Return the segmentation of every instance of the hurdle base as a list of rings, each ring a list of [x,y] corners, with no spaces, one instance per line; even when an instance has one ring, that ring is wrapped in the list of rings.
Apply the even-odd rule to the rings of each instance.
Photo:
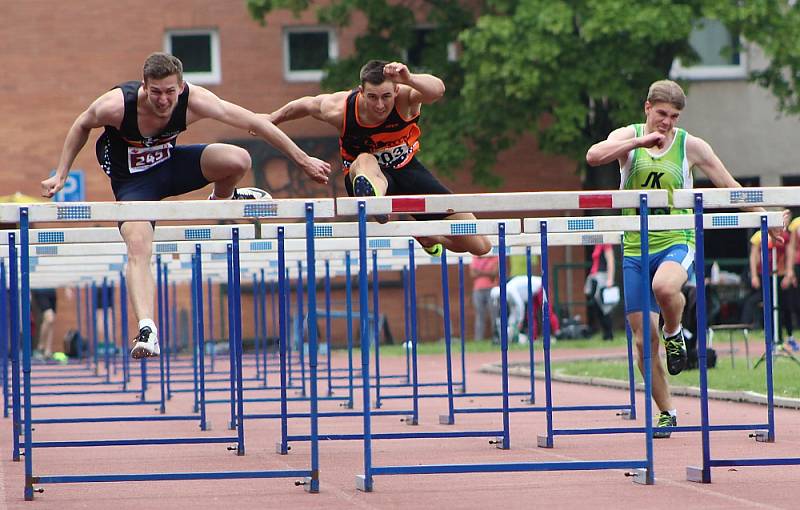
[[[623,410],[617,413],[617,414],[621,419],[626,420],[634,420],[636,419],[633,413],[629,410]]]
[[[305,492],[312,493],[319,493],[319,485],[318,481],[314,481],[311,477],[305,477],[303,480],[303,485]]]
[[[409,426],[414,426],[418,425],[418,419],[412,415],[409,415],[404,418],[400,421],[406,422],[404,423]]]
[[[380,401],[374,401],[372,405],[373,408],[376,409],[380,409],[382,406],[382,402]]]
[[[276,453],[280,454],[281,455],[287,455],[289,450],[291,449],[291,446],[286,445],[285,448],[283,443],[281,442],[277,442],[276,445]]]
[[[700,483],[711,483],[710,474],[710,471],[706,477],[702,467],[687,466],[686,471],[686,477],[687,481],[695,482]]]
[[[455,420],[448,415],[440,415],[439,418],[439,424],[444,425],[453,425]]]
[[[535,404],[535,400],[532,398],[525,398],[520,400],[521,403],[531,405]]]
[[[367,479],[366,475],[356,475],[356,489],[365,492],[372,492],[373,488],[372,479]]]
[[[212,425],[210,421],[206,421],[205,423],[198,425],[199,429],[202,431],[211,431],[212,429]]]
[[[750,434],[750,437],[755,438],[756,442],[770,443],[774,443],[775,441],[774,437],[770,436],[769,430],[757,430]]]
[[[540,448],[553,448],[553,437],[544,435],[538,435],[537,438],[537,446]]]
[[[648,470],[645,468],[639,468],[625,474],[626,476],[630,476],[635,484],[639,484],[646,485],[652,485],[656,482],[654,478],[648,476]]]
[[[506,444],[503,437],[501,436],[497,436],[492,440],[489,443],[495,445],[496,449],[504,450],[508,450],[509,448]]]

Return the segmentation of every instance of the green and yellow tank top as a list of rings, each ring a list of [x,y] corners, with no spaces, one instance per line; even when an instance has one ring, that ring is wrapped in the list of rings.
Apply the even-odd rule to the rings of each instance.
[[[670,204],[672,204],[672,195],[674,189],[691,189],[694,184],[686,153],[687,131],[676,127],[671,145],[658,155],[653,155],[645,148],[634,148],[628,155],[627,163],[620,169],[621,177],[620,190],[651,190],[660,189],[667,190]],[[684,244],[694,247],[694,230],[659,231],[650,231],[648,239],[650,253],[655,253],[675,245]],[[623,238],[624,256],[641,256],[640,243],[641,239],[640,232],[625,232]],[[651,208],[649,214],[691,214],[691,209]],[[637,138],[644,135],[644,124],[633,124]],[[635,215],[638,211],[633,208],[623,209],[623,215]]]

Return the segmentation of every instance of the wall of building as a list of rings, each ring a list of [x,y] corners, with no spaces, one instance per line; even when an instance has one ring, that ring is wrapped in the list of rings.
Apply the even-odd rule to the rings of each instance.
[[[779,114],[777,101],[770,91],[746,79],[732,80],[696,80],[689,83],[687,94],[687,107],[681,115],[680,124],[691,133],[704,139],[710,144],[734,177],[739,178],[759,177],[761,186],[780,186],[784,176],[799,176],[800,170],[795,155],[800,125],[800,117]],[[766,64],[763,53],[757,48],[750,47],[747,52],[747,66],[749,70],[763,68]],[[698,171],[696,178],[704,177]]]

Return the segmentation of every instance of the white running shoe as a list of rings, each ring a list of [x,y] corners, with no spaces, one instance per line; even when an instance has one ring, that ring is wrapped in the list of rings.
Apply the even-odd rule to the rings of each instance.
[[[134,345],[131,351],[131,357],[135,359],[139,359],[147,357],[156,357],[160,355],[160,349],[157,336],[152,331],[150,327],[146,326],[141,328],[138,335],[134,339]]]
[[[252,187],[247,187],[243,188],[236,188],[233,195],[232,200],[269,200],[273,198],[268,192],[258,188]]]

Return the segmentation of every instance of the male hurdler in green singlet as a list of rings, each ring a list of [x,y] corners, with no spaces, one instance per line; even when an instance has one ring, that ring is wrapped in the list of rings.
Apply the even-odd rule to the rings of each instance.
[[[644,106],[645,122],[621,127],[612,132],[607,139],[592,146],[587,152],[586,159],[590,166],[607,165],[615,160],[619,162],[621,178],[620,188],[632,190],[666,189],[671,203],[673,189],[692,189],[692,169],[700,169],[716,187],[740,187],[707,142],[676,126],[686,101],[685,94],[678,84],[667,79],[651,84]],[[637,345],[639,369],[643,370],[643,340],[642,277],[651,278],[651,306],[649,311],[652,347],[652,395],[660,411],[654,437],[670,437],[670,430],[662,428],[677,425],[676,411],[672,403],[665,371],[658,355],[659,337],[663,337],[669,374],[676,375],[686,367],[687,357],[681,322],[685,301],[681,288],[693,271],[695,240],[693,230],[649,232],[650,267],[644,272],[640,264],[640,232],[626,232],[624,236],[623,274],[624,278],[625,312]],[[650,214],[690,214],[691,210],[668,207],[652,210]],[[658,326],[659,311],[663,319],[663,328],[659,335]],[[770,234],[778,238],[780,229],[771,229]],[[632,208],[623,214],[637,214]]]

